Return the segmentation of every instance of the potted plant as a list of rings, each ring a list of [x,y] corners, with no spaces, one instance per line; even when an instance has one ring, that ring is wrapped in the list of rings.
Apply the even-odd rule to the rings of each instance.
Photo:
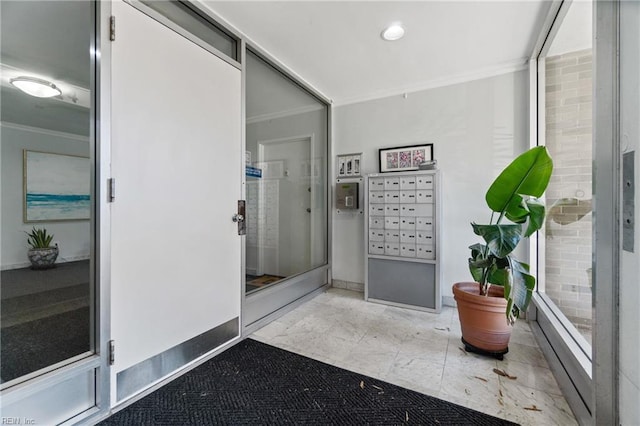
[[[545,147],[539,146],[526,151],[505,168],[488,189],[485,199],[492,213],[489,224],[471,224],[475,234],[485,241],[470,246],[469,269],[475,282],[456,283],[453,287],[454,297],[457,303],[462,332],[462,340],[467,351],[489,354],[501,359],[507,351],[512,326],[520,312],[527,309],[535,284],[535,278],[530,273],[528,264],[516,260],[511,254],[521,241],[539,230],[544,223],[545,207],[537,198],[542,196],[548,184],[554,166]]]
[[[27,233],[28,238],[27,242],[30,247],[28,251],[28,257],[31,263],[33,269],[46,269],[53,268],[59,253],[59,250],[57,246],[50,246],[53,239],[53,234],[48,234],[46,228],[38,228],[34,227],[31,232]]]

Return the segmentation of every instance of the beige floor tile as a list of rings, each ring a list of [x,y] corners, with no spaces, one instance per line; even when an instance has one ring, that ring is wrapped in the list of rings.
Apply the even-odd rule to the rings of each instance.
[[[524,425],[550,425],[567,426],[578,425],[564,397],[560,395],[555,395],[544,392],[523,386],[515,381],[504,378],[500,378],[501,386],[501,390],[506,409],[505,412],[505,419]]]
[[[562,395],[562,394],[550,369],[516,361],[511,361],[507,355],[503,361],[497,363],[499,369],[504,371],[511,376],[517,377],[517,384],[555,395]]]
[[[413,389],[428,389],[433,393],[437,393],[441,387],[444,370],[444,357],[441,362],[437,362],[432,359],[409,356],[401,353],[398,353],[390,368],[383,378],[393,383],[405,383]]]
[[[362,293],[341,289],[331,289],[257,331],[251,337],[263,342],[349,370],[458,404],[524,425],[572,425],[576,422],[534,338],[528,323],[521,319],[514,327],[508,353],[503,361],[466,352],[461,341],[460,326],[456,308],[446,307],[438,314],[365,302]],[[499,369],[517,378],[513,380],[497,375],[494,369]]]

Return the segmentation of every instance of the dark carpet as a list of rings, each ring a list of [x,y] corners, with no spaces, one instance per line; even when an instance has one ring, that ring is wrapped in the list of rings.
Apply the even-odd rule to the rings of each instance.
[[[0,296],[2,300],[56,289],[75,285],[86,284],[90,281],[90,264],[89,260],[78,261],[63,263],[58,263],[55,268],[46,270],[33,270],[29,268],[24,268],[0,271],[0,277],[1,291]]]
[[[246,424],[343,425],[390,425],[409,424],[432,425],[511,425],[512,423],[463,407],[320,362],[252,340],[247,339],[102,422],[101,425],[242,425]]]
[[[90,350],[90,335],[89,308],[87,307],[0,329],[1,348],[0,357],[0,381],[5,382]]]

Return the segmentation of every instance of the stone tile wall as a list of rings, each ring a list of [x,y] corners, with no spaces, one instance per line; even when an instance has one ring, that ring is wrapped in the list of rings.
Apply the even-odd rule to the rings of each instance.
[[[546,193],[548,214],[545,235],[546,293],[578,328],[590,328],[592,316],[591,268],[592,264],[592,216],[591,212],[592,184],[592,50],[590,49],[546,58],[546,145],[554,162],[554,172]]]

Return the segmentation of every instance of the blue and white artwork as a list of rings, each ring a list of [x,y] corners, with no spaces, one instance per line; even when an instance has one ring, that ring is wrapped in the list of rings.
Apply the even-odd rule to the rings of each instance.
[[[29,151],[24,150],[24,192],[25,196],[24,215],[24,222],[60,221],[65,220],[86,220],[90,218],[90,163],[88,158],[84,157]]]

